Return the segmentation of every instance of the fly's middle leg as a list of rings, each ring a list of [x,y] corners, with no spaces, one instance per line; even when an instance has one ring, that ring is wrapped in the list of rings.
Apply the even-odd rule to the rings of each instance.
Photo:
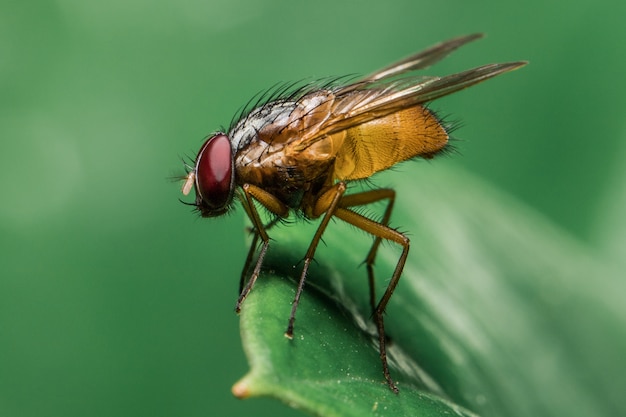
[[[295,316],[301,295],[306,279],[308,269],[310,264],[313,259],[316,249],[329,222],[338,207],[342,197],[346,190],[346,184],[341,181],[325,192],[317,199],[312,208],[312,214],[314,218],[324,213],[324,215],[321,222],[310,244],[304,259],[304,263],[300,278],[294,299],[292,304],[292,308],[285,336],[290,339],[293,337],[293,332]]]

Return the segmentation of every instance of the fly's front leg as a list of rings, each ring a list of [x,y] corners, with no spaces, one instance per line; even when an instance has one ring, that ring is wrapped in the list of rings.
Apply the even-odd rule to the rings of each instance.
[[[260,234],[255,227],[252,227],[247,230],[254,235],[245,261],[244,266],[241,272],[239,290],[238,294],[242,293],[249,270],[256,251],[260,235]],[[280,221],[280,217],[276,217],[263,228],[267,231],[272,227]],[[247,214],[249,209],[244,205]],[[247,215],[251,218],[250,214]]]
[[[295,316],[299,302],[300,297],[305,283],[308,269],[320,240],[330,220],[339,206],[339,203],[346,189],[345,183],[340,182],[324,193],[319,197],[312,208],[312,217],[316,217],[325,214],[312,240],[305,256],[303,268],[294,299],[292,304],[292,308],[285,336],[291,340],[293,336],[293,329],[295,320]]]
[[[244,265],[243,270],[242,268],[240,279],[239,290],[238,294],[242,294],[246,280],[249,268],[255,253],[259,238],[260,234],[254,227],[249,232],[254,234]]]
[[[380,225],[388,226],[395,199],[395,191],[391,189],[377,189],[354,194],[346,196],[340,201],[340,207],[345,208],[373,203],[387,198],[388,202]],[[379,246],[382,240],[380,236],[376,236],[373,244],[365,260],[367,270],[370,295],[370,303],[372,314],[375,312],[377,300],[376,295],[373,265],[374,265],[376,254]]]
[[[250,262],[254,249],[259,237],[263,241],[256,264],[251,276],[246,285],[244,287],[245,278],[242,273],[240,284],[241,291],[236,304],[235,311],[239,314],[242,304],[252,288],[260,272],[266,254],[269,246],[269,237],[254,204],[253,199],[257,201],[273,213],[281,217],[286,217],[289,212],[288,207],[273,195],[256,186],[249,184],[244,184],[242,188],[243,192],[242,204],[253,225],[255,232],[255,237],[247,259],[246,263]]]

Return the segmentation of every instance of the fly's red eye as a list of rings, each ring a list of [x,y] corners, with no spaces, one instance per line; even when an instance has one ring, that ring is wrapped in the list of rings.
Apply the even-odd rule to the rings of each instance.
[[[227,136],[223,134],[217,134],[208,139],[203,146],[200,151],[197,158],[195,174],[196,180],[197,201],[202,212],[207,215],[218,214],[228,205],[230,199],[233,179],[232,175],[233,171],[233,159],[231,145]]]

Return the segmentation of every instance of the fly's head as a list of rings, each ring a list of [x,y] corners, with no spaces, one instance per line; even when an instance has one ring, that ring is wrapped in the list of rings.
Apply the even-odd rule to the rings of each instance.
[[[226,213],[232,201],[235,186],[234,175],[234,153],[228,136],[223,133],[216,133],[207,139],[201,148],[196,158],[194,167],[187,175],[182,189],[183,195],[188,195],[192,187],[195,189],[196,197],[195,205],[202,217],[215,217]]]

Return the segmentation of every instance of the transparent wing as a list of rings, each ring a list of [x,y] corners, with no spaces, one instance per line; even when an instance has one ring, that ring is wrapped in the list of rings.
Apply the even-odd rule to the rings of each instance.
[[[414,76],[414,70],[422,69],[437,62],[458,48],[474,40],[481,38],[482,34],[473,34],[443,42],[373,73],[348,85],[340,86],[330,86],[310,90],[292,102],[294,108],[278,123],[265,124],[256,132],[258,136],[267,136],[273,144],[283,143],[285,147],[279,150],[298,152],[310,151],[312,155],[330,158],[340,147],[331,140],[324,140],[332,135],[403,110],[420,105],[471,86],[501,74],[518,68],[526,64],[525,61],[490,64],[442,77]]]
[[[325,118],[325,122],[317,126],[317,131],[305,132],[304,136],[310,140],[316,137],[323,137],[378,118],[383,117],[397,111],[428,102],[474,85],[496,76],[516,69],[527,64],[523,61],[507,63],[490,64],[442,77],[409,77],[387,81],[383,79],[362,83],[357,86],[351,85],[339,91],[335,96],[330,114]]]
[[[343,94],[358,89],[361,85],[371,83],[385,78],[394,77],[407,72],[426,68],[434,64],[444,58],[450,53],[464,45],[472,41],[482,38],[484,35],[480,33],[476,33],[451,39],[440,43],[379,70],[361,79],[355,83],[344,87],[339,90],[337,94]]]

